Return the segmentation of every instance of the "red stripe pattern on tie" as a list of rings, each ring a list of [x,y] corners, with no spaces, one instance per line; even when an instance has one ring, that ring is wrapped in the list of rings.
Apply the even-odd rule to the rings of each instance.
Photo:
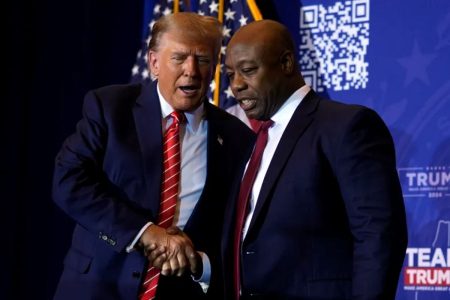
[[[171,226],[173,222],[178,198],[180,175],[180,152],[179,129],[180,124],[184,121],[184,114],[174,111],[171,115],[173,122],[167,130],[164,136],[163,145],[163,168],[160,206],[157,225],[164,228],[167,228]],[[153,267],[149,267],[144,280],[139,298],[141,300],[150,300],[155,298],[158,283],[160,274],[160,270]]]
[[[250,195],[256,175],[259,169],[263,153],[268,140],[268,129],[272,126],[273,122],[272,119],[261,123],[258,133],[256,143],[246,171],[241,183],[238,201],[236,208],[235,227],[233,245],[233,277],[234,299],[238,300],[240,297],[240,288],[241,284],[240,273],[240,263],[241,251],[242,231],[248,211]]]

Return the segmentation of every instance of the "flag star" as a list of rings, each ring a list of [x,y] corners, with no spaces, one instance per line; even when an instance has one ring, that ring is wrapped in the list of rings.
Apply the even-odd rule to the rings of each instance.
[[[160,4],[156,4],[153,11],[155,13],[153,14],[157,14],[160,13],[161,5]]]
[[[204,16],[205,14],[203,11],[199,10],[198,9],[198,14]]]
[[[138,74],[139,72],[139,66],[135,64],[132,69],[132,75],[134,76]]]
[[[247,24],[247,22],[248,18],[244,17],[244,15],[241,15],[241,18],[239,20],[241,26],[243,26]]]
[[[229,85],[225,91],[224,91],[226,95],[226,98],[234,98],[234,95],[233,94],[230,86]]]
[[[209,5],[210,13],[217,12],[218,12],[218,3],[217,3],[214,1]]]
[[[214,92],[216,85],[214,80],[212,80],[209,86],[212,93],[213,92]]]
[[[149,77],[149,73],[147,69],[144,69],[141,74],[143,78],[143,79],[147,79]]]
[[[234,15],[236,12],[231,10],[229,7],[228,10],[225,12],[226,20],[234,20]]]
[[[208,1],[206,0],[200,0],[200,4],[206,3]]]
[[[231,29],[230,29],[225,26],[222,28],[222,33],[223,37],[230,37],[230,35]]]
[[[221,46],[221,51],[219,52],[223,55],[225,55],[226,51],[226,46]]]
[[[237,2],[237,0],[231,0],[230,3]]]
[[[137,54],[137,59],[139,59],[140,58],[142,54],[142,50],[139,50]]]
[[[164,16],[171,14],[172,12],[170,8],[166,7],[164,11],[163,10],[163,15],[166,15]]]
[[[405,85],[409,84],[416,79],[417,79],[428,85],[429,85],[429,81],[427,69],[432,61],[436,58],[436,54],[426,54],[422,53],[416,40],[411,53],[408,57],[401,58],[397,61],[405,68],[406,72]]]

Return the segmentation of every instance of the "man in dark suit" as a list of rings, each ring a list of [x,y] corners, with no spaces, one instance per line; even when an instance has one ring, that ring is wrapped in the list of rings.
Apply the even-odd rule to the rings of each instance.
[[[268,19],[241,27],[232,38],[227,48],[225,65],[233,93],[248,117],[263,121],[267,126],[268,139],[254,179],[250,184],[249,197],[242,197],[248,173],[255,169],[253,158],[257,152],[256,147],[247,168],[242,167],[243,181],[239,189],[239,182],[235,184],[225,220],[223,243],[223,260],[227,299],[374,299],[385,300],[394,299],[399,273],[403,262],[407,239],[404,205],[396,168],[394,145],[390,133],[381,119],[373,110],[357,105],[349,105],[321,98],[304,82],[294,55],[296,47],[289,33],[283,25]],[[239,225],[238,207],[246,211]],[[264,135],[263,128],[258,134],[257,145]]]
[[[147,299],[142,288],[151,251],[160,248],[165,259],[156,288],[156,299],[202,299],[208,297],[216,299],[221,287],[214,282],[222,275],[217,269],[218,265],[225,198],[238,161],[246,162],[243,153],[251,151],[254,134],[236,118],[210,104],[205,96],[215,68],[221,44],[221,27],[216,19],[189,13],[180,13],[163,17],[154,25],[148,53],[148,66],[156,81],[148,83],[110,86],[91,91],[85,97],[82,120],[78,123],[76,132],[65,141],[56,159],[53,190],[54,200],[76,223],[71,247],[64,261],[64,269],[54,299]],[[181,156],[177,197],[173,226],[166,229],[158,222],[163,168],[163,135],[176,120],[170,116],[174,111],[186,121],[179,126],[179,140]]]

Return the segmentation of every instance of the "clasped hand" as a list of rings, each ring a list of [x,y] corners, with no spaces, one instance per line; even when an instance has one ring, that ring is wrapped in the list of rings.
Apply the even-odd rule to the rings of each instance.
[[[141,237],[139,245],[143,250],[144,255],[147,257],[151,266],[161,269],[161,274],[166,276],[171,275],[182,276],[188,269],[193,274],[197,274],[197,268],[199,264],[201,264],[199,255],[194,249],[194,245],[188,236],[181,230],[177,227],[173,226],[165,229],[154,224],[151,224],[144,232]]]

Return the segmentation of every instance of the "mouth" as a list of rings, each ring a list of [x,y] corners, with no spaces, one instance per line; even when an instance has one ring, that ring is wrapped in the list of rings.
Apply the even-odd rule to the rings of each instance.
[[[244,98],[243,99],[239,99],[237,100],[243,110],[246,111],[253,109],[256,105],[256,99],[252,99]]]
[[[179,86],[179,91],[180,89],[182,93],[187,96],[192,96],[196,95],[199,91],[200,90],[200,86],[196,85],[182,85],[184,86]]]

